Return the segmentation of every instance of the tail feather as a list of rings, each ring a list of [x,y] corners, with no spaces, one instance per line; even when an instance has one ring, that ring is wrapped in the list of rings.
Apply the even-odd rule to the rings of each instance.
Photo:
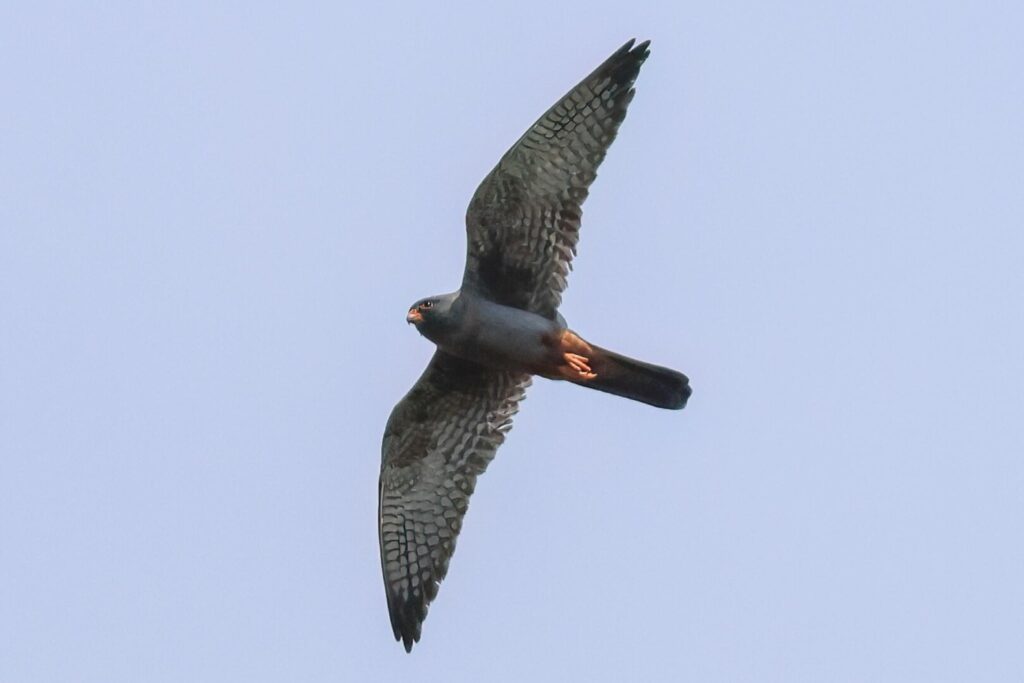
[[[589,358],[589,364],[596,377],[590,379],[572,380],[576,384],[649,404],[657,407],[678,410],[684,407],[692,392],[688,378],[683,374],[671,369],[647,363],[621,355],[591,344],[592,352]]]

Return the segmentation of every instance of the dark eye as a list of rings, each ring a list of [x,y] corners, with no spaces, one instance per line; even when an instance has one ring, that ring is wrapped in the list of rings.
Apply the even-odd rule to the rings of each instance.
[[[430,301],[425,301],[421,304],[420,308],[427,309],[432,308],[434,302]]]

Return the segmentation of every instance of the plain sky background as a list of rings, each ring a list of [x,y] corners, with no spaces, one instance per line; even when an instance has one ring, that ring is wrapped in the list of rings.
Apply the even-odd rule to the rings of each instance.
[[[0,12],[0,649],[0,681],[370,681],[1019,681],[1024,679],[1024,123],[1024,9],[1016,2],[642,3],[568,1],[450,5],[236,3],[6,4]],[[582,243],[562,313],[594,342],[689,373],[696,393],[680,414],[538,379],[508,440],[476,490],[450,571],[411,657],[391,637],[380,573],[375,522],[380,439],[387,414],[420,373],[433,348],[402,320],[412,300],[457,287],[463,264],[465,206],[479,181],[534,118],[631,36],[654,40],[631,110],[585,205]]]

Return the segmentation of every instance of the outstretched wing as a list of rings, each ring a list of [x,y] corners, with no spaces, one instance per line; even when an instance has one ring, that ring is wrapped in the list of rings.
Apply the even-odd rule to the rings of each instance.
[[[471,201],[467,213],[467,260],[462,285],[499,303],[527,310],[554,319],[578,243],[582,204],[599,166],[614,139],[635,91],[631,88],[648,53],[649,40],[634,47],[632,39],[562,98],[523,135],[482,182]]]
[[[379,485],[379,535],[382,567],[391,622],[396,640],[402,640],[407,651],[419,640],[422,622],[446,572],[477,476],[484,472],[512,425],[512,419],[531,379],[529,374],[494,371],[437,350],[423,375],[394,409],[387,424],[382,444],[382,464]]]

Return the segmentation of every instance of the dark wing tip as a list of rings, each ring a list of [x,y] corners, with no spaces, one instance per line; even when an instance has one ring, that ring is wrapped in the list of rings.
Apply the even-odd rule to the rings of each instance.
[[[404,648],[407,653],[411,653],[414,642],[418,642],[418,637],[412,637],[407,635],[403,635],[402,637]]]
[[[624,118],[626,109],[630,103],[635,93],[633,86],[638,76],[641,67],[650,54],[649,47],[651,41],[647,40],[634,46],[635,39],[631,39],[620,48],[595,70],[587,80],[597,79],[602,80],[607,78],[616,84],[616,119],[619,123]]]
[[[617,50],[614,56],[617,57],[629,53],[640,55],[640,53],[645,53],[639,58],[645,59],[649,53],[650,40],[645,40],[635,46],[636,38],[631,38],[622,46]]]
[[[650,40],[646,40],[634,46],[635,39],[630,39],[610,57],[606,61],[599,69],[608,71],[618,76],[626,76],[622,81],[635,79],[640,67],[650,55]]]
[[[602,63],[584,82],[590,79],[608,77],[618,84],[623,85],[631,85],[636,78],[642,65],[650,55],[649,46],[651,41],[647,40],[634,46],[635,39],[630,39]]]
[[[387,596],[389,614],[394,636],[396,641],[401,641],[407,653],[411,652],[413,645],[420,640],[422,624],[426,615],[426,605],[416,600],[405,600],[388,589]]]

